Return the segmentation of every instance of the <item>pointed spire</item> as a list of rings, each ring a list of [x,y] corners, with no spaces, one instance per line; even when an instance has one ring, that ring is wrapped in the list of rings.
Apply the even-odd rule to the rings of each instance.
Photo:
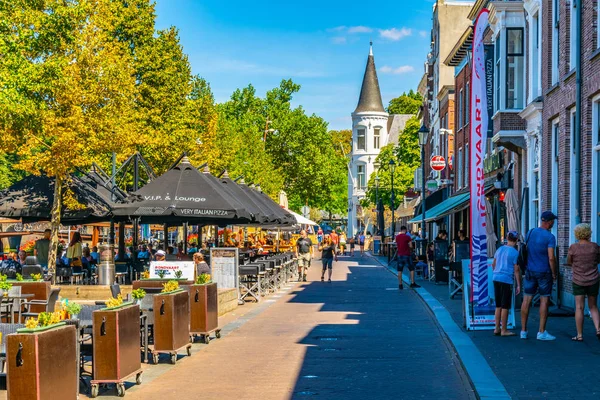
[[[364,75],[361,90],[359,101],[354,113],[373,111],[371,112],[385,112],[383,105],[376,71],[372,49],[372,42],[370,42],[370,50]]]

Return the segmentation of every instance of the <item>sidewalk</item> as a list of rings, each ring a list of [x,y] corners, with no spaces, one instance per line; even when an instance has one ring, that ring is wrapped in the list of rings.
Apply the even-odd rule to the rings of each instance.
[[[535,339],[539,324],[539,312],[537,307],[531,310],[529,320],[529,340],[522,340],[518,337],[498,337],[493,335],[492,331],[466,331],[463,326],[463,297],[459,295],[449,300],[447,285],[439,285],[418,279],[417,282],[441,303],[451,315],[454,320],[472,340],[513,399],[597,399],[600,395],[600,382],[596,366],[599,364],[600,342],[596,337],[592,321],[587,317],[584,323],[584,342],[572,342],[571,338],[576,333],[574,317],[549,317],[547,330],[558,338],[554,342],[543,342]],[[520,310],[516,310],[516,334],[520,331]],[[387,257],[376,257],[380,263],[387,267]]]

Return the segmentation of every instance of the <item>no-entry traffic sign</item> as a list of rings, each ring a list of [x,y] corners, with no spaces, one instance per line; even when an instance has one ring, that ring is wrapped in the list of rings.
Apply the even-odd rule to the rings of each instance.
[[[430,161],[430,165],[433,171],[443,171],[446,166],[445,158],[444,157],[439,155],[436,155],[431,157]]]

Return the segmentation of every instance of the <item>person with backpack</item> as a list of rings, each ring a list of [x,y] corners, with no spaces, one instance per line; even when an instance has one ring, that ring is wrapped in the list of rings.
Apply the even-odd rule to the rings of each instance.
[[[521,288],[521,275],[517,260],[519,254],[516,249],[519,235],[514,231],[510,231],[507,236],[508,244],[498,248],[494,256],[493,267],[493,282],[495,298],[495,326],[494,335],[499,336],[515,336],[516,334],[507,330],[509,309],[512,307],[513,287],[516,281],[516,287],[515,294],[519,295]]]
[[[527,327],[529,312],[533,298],[538,292],[540,296],[540,304],[539,311],[540,315],[539,330],[537,334],[537,339],[543,341],[549,341],[557,339],[545,330],[548,316],[549,299],[551,295],[553,283],[557,278],[557,266],[555,253],[556,243],[556,238],[551,232],[555,222],[558,217],[551,211],[542,212],[540,226],[529,231],[525,239],[525,255],[519,254],[519,266],[526,265],[525,278],[523,286],[524,295],[521,310],[521,325],[520,339],[527,339],[528,335]]]

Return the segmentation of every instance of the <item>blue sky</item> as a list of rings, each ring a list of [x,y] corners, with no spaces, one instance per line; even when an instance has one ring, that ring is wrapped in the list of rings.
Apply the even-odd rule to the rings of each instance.
[[[423,73],[423,66],[429,47],[433,0],[362,1],[350,0],[341,1],[315,0],[296,1],[184,0],[157,0],[157,29],[174,26],[178,28],[184,51],[188,56],[194,73],[202,76],[209,81],[218,103],[227,100],[235,89],[252,83],[261,97],[283,79],[291,78],[303,87],[294,100],[294,105],[301,105],[310,113],[316,113],[328,121],[331,129],[351,129],[350,113],[356,108],[369,47],[369,39],[373,40],[376,65],[384,104],[404,91],[416,88]]]

